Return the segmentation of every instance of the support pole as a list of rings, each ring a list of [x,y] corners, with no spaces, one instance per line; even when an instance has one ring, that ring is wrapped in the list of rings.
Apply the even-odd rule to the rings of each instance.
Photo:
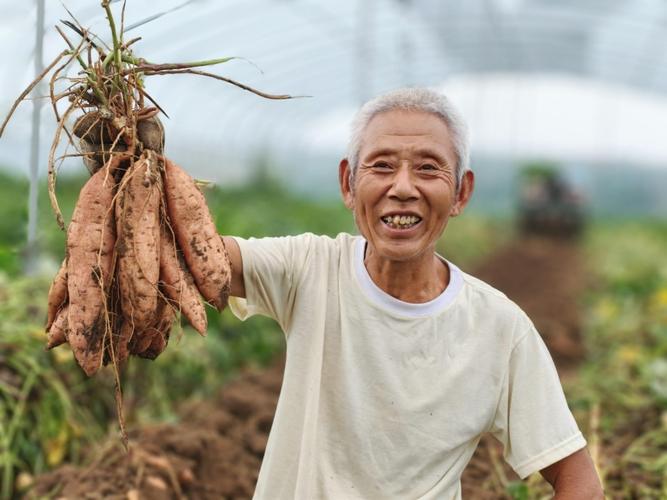
[[[376,7],[375,0],[358,0],[357,5],[357,25],[356,48],[357,100],[359,104],[365,103],[371,96],[373,92],[373,53],[374,31],[374,12]]]
[[[29,275],[35,274],[38,266],[39,248],[37,234],[39,178],[39,155],[41,112],[43,101],[41,97],[44,85],[40,82],[33,91],[32,107],[32,131],[30,157],[30,181],[28,207],[28,219],[27,244],[24,267],[25,273]],[[43,53],[44,19],[45,9],[44,0],[36,0],[37,10],[36,20],[35,53],[34,66],[36,76],[43,72]]]

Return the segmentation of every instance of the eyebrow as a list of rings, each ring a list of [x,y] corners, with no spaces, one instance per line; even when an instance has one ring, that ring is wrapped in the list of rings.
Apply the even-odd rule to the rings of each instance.
[[[449,163],[445,157],[433,149],[425,148],[415,150],[417,155],[423,157],[427,157],[436,159],[440,162],[446,165],[449,165]],[[380,156],[389,156],[396,155],[398,151],[395,149],[388,147],[382,147],[382,148],[375,150],[370,151],[362,160],[366,158],[372,158]]]

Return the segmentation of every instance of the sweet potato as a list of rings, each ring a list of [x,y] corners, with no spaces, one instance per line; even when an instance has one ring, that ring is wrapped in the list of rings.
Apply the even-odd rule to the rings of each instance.
[[[164,162],[164,187],[169,217],[178,243],[183,253],[185,260],[199,290],[206,300],[220,310],[226,306],[230,290],[231,271],[228,257],[222,241],[219,236],[203,195],[189,175],[165,157]]]
[[[67,339],[70,343],[77,361],[87,375],[92,375],[101,366],[103,351],[103,340],[106,333],[106,293],[110,281],[115,234],[113,211],[112,207],[114,184],[105,167],[101,169],[88,180],[81,191],[67,233],[67,285],[69,304],[67,319]]]
[[[153,324],[145,330],[141,331],[136,331],[128,344],[129,353],[135,355],[139,354],[148,349],[153,341],[154,336],[160,333],[156,328],[162,322],[162,318],[164,314],[164,308],[170,306],[162,296],[158,300],[158,305],[155,314]]]
[[[170,335],[171,325],[165,331],[159,331],[153,336],[152,341],[148,348],[138,354],[140,357],[153,360],[166,349]]]
[[[160,300],[160,304],[156,313],[155,323],[146,331],[142,333],[142,339],[141,344],[137,343],[132,351],[141,357],[149,359],[155,359],[166,348],[169,338],[169,334],[175,318],[175,312],[173,307],[164,300]]]
[[[49,330],[59,311],[67,299],[67,259],[64,259],[61,266],[52,283],[49,290],[48,295],[47,315],[46,330]]]
[[[117,238],[116,249],[118,260],[117,273],[120,295],[120,305],[124,320],[123,333],[119,350],[123,352],[133,333],[147,329],[153,323],[158,297],[160,224],[159,219],[159,211],[161,198],[160,177],[157,170],[158,166],[153,155],[146,153],[126,172],[120,188],[116,209]]]
[[[60,345],[66,342],[66,332],[68,312],[68,306],[64,305],[58,312],[48,331],[47,349],[51,349]]]
[[[130,354],[136,355],[141,353],[145,351],[151,345],[154,336],[156,332],[152,328],[148,328],[150,329],[140,332],[136,332],[132,336],[131,340],[128,345],[128,349]]]
[[[160,279],[164,293],[169,298],[199,333],[205,335],[207,324],[207,319],[205,309],[191,274],[182,262],[181,256],[174,245],[173,236],[164,223],[161,230],[160,249]]]

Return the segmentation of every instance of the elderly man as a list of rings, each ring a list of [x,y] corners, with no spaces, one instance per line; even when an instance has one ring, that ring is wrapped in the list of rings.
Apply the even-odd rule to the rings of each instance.
[[[461,499],[460,477],[482,434],[489,431],[504,444],[505,458],[522,478],[539,470],[554,487],[557,498],[602,499],[601,488],[581,434],[567,406],[553,363],[530,319],[502,293],[467,274],[434,252],[450,217],[460,215],[473,192],[474,176],[468,165],[468,148],[465,126],[444,96],[426,89],[404,89],[378,97],[362,107],[355,121],[347,158],[340,161],[339,178],[343,201],[352,212],[361,236],[341,234],[334,239],[308,234],[292,237],[248,239],[224,237],[233,268],[231,309],[242,319],[254,314],[269,315],[279,323],[287,338],[287,356],[283,386],[254,497],[258,498],[341,499]]]

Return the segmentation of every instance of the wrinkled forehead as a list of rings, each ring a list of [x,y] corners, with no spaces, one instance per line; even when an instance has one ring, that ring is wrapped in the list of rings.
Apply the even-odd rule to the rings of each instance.
[[[455,164],[455,156],[454,147],[449,128],[444,119],[435,113],[407,110],[391,110],[376,114],[369,122],[362,136],[360,148],[360,160],[369,154],[373,154],[378,151],[393,151],[414,154],[435,153],[444,158],[451,164]]]

